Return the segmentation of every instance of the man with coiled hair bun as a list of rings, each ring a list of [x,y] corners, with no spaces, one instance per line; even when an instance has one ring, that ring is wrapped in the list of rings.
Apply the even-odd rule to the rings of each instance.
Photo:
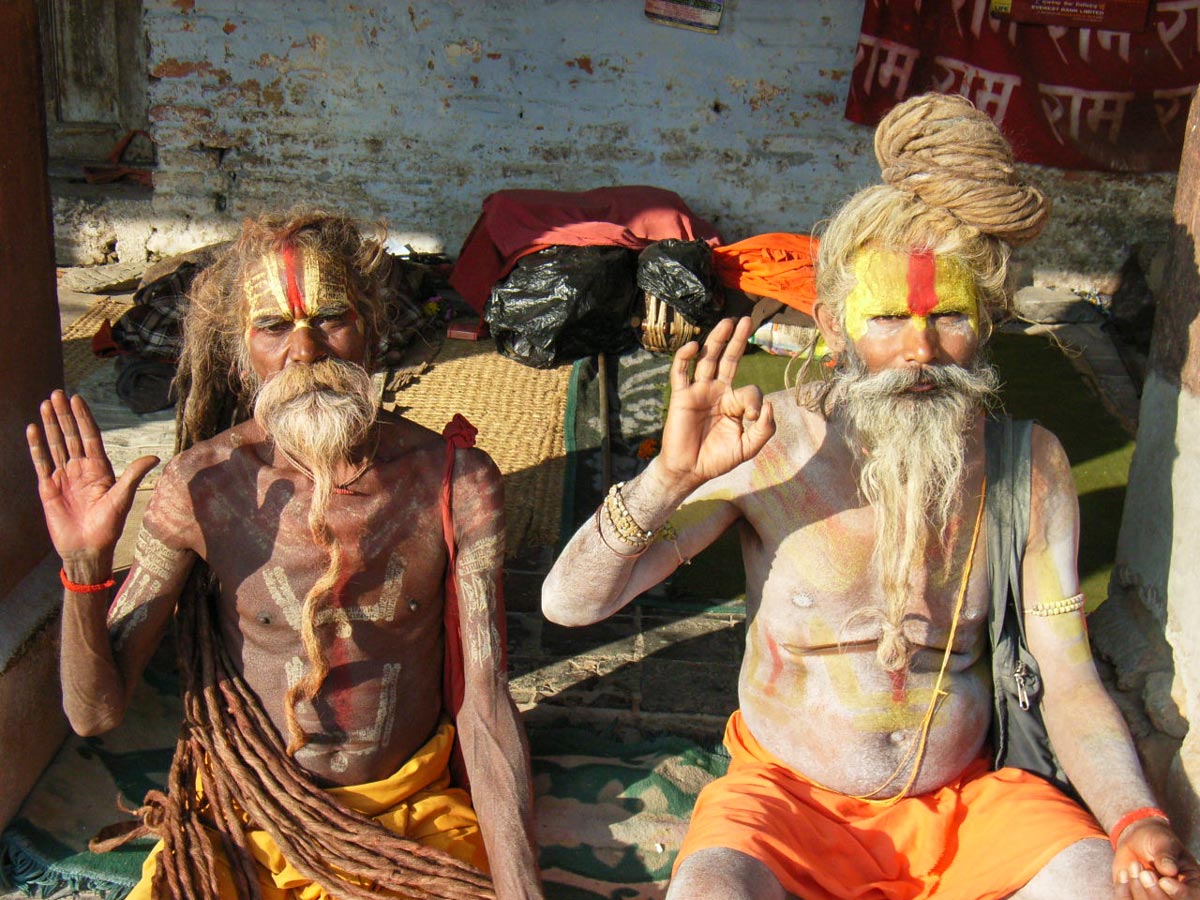
[[[700,793],[667,897],[829,900],[1116,898],[1123,900],[1200,897],[1200,872],[1151,794],[1123,719],[1100,682],[1090,653],[1076,563],[1078,507],[1067,456],[1054,436],[1039,426],[990,415],[999,379],[983,355],[993,317],[1006,309],[1009,248],[1035,239],[1050,212],[1044,196],[1017,176],[1009,146],[989,118],[961,97],[924,95],[897,106],[878,126],[875,144],[884,182],[856,193],[833,218],[820,239],[815,317],[830,353],[817,378],[764,399],[756,387],[731,387],[752,326],[726,319],[705,340],[679,349],[670,373],[672,393],[659,456],[634,481],[617,485],[565,549],[542,589],[544,613],[560,624],[581,625],[607,618],[735,526],[740,537],[746,575],[746,644],[739,680],[739,707],[725,728],[730,770]],[[991,617],[1008,609],[1010,584],[1015,631],[991,628]]]

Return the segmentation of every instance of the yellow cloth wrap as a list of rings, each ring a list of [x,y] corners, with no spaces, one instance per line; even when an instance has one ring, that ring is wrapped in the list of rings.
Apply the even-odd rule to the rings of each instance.
[[[489,867],[476,815],[466,792],[450,786],[448,764],[455,734],[453,725],[444,720],[432,738],[413,755],[396,773],[385,779],[365,784],[328,789],[328,793],[344,805],[376,820],[387,829],[425,846],[441,850],[488,873]],[[255,829],[246,832],[247,842],[258,864],[260,889],[264,900],[334,900],[334,896],[293,868],[268,833]],[[218,833],[207,830],[215,852],[221,897],[237,897],[229,862],[221,851]],[[142,878],[129,895],[128,900],[150,900],[150,884],[162,846],[161,840],[153,849],[143,865]],[[403,897],[397,894],[381,892],[380,897]]]

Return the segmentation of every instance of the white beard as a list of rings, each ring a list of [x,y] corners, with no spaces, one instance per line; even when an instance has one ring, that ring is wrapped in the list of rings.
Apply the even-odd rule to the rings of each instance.
[[[311,365],[295,364],[288,366],[261,385],[254,400],[254,418],[286,459],[312,477],[314,484],[313,512],[322,521],[338,467],[349,464],[353,452],[367,437],[378,413],[371,397],[371,377],[361,366],[336,359],[327,359]],[[310,525],[314,524],[314,516],[310,511]]]
[[[909,586],[915,572],[928,565],[927,550],[935,540],[948,567],[950,523],[961,508],[967,441],[977,414],[994,398],[999,379],[995,369],[981,362],[970,370],[955,366],[932,366],[917,370],[886,370],[870,375],[851,350],[846,359],[846,370],[835,374],[829,398],[833,414],[842,416],[851,447],[864,453],[858,484],[863,498],[875,511],[876,533],[874,557],[880,571],[886,608],[861,611],[856,617],[879,618],[883,631],[878,652],[879,663],[889,672],[906,668],[912,651],[902,631],[912,591]],[[935,385],[929,392],[911,392],[918,383]]]

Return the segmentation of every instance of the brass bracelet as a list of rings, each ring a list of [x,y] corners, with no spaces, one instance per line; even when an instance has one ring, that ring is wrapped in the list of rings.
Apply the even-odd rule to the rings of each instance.
[[[648,546],[655,539],[656,531],[644,529],[638,524],[626,506],[620,491],[626,482],[617,482],[610,488],[604,502],[604,508],[609,524],[618,537],[626,543],[639,548]]]
[[[1085,604],[1085,598],[1083,593],[1079,593],[1070,597],[1046,604],[1040,604],[1029,608],[1028,613],[1038,617],[1047,617],[1075,612],[1083,608]]]

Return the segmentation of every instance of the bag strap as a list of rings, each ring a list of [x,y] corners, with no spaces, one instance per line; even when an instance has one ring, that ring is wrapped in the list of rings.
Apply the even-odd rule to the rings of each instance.
[[[994,688],[994,710],[992,731],[994,765],[1003,765],[1009,754],[1009,715],[1006,678],[1010,677],[1019,659],[1020,647],[1024,642],[1024,619],[1021,604],[1021,566],[1027,537],[1030,494],[1032,421],[1014,422],[1010,416],[989,417],[985,421],[984,445],[988,493],[986,497],[988,569],[991,591],[989,630]]]
[[[993,647],[997,643],[1008,611],[1014,612],[1022,642],[1025,632],[1021,601],[1021,567],[1029,530],[1029,513],[1031,505],[1032,437],[1032,420],[1014,420],[1007,415],[985,419],[985,446],[988,495],[986,502],[988,566],[993,598],[1008,597],[1007,604],[992,603],[990,626]]]

